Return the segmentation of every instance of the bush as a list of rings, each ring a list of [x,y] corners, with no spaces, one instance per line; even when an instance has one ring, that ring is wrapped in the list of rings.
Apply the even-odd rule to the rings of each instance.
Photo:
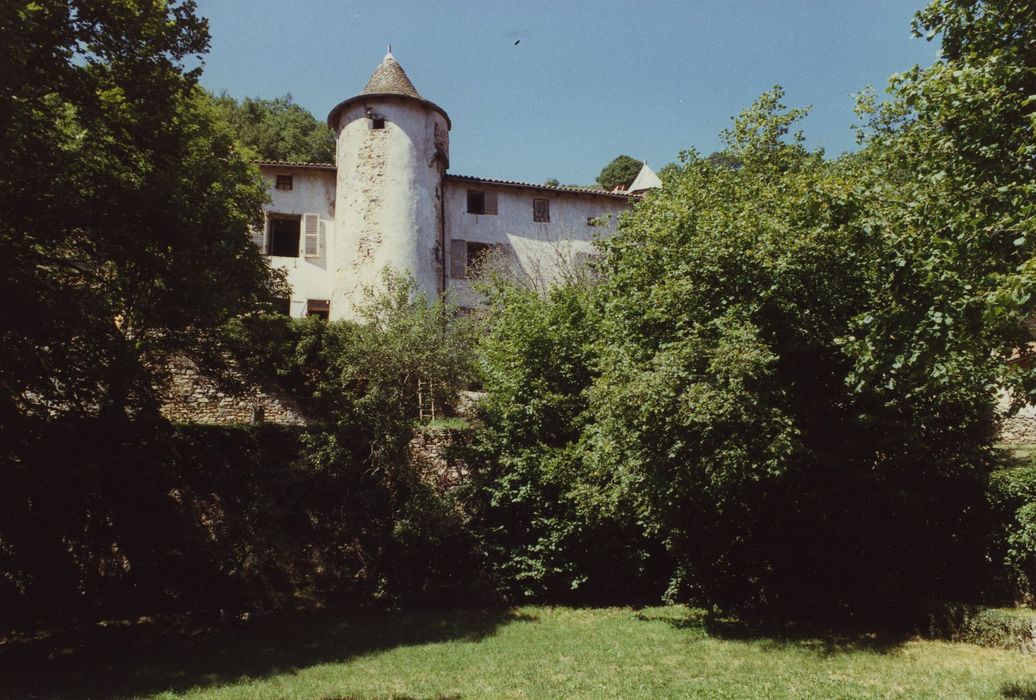
[[[479,404],[473,447],[465,454],[472,471],[464,493],[494,574],[497,587],[506,598],[559,602],[624,601],[659,597],[667,571],[660,546],[644,537],[630,502],[622,497],[613,475],[597,470],[586,447],[586,430],[589,424],[588,393],[593,379],[596,325],[592,289],[584,286],[555,287],[545,296],[505,284],[488,290],[492,310],[480,345],[486,398]]]
[[[991,475],[988,483],[987,497],[996,519],[997,526],[994,532],[994,556],[1004,564],[1010,591],[1018,602],[1030,605],[1036,604],[1036,460],[1027,466],[998,470]]]
[[[941,605],[938,612],[930,615],[927,633],[932,636],[989,647],[1018,650],[1036,654],[1036,611],[1022,608],[986,608],[972,605],[956,604]]]

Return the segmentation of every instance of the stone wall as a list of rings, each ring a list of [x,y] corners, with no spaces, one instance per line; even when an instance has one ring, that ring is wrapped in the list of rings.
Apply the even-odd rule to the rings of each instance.
[[[287,425],[305,425],[309,423],[298,404],[289,397],[267,392],[254,388],[240,395],[231,395],[221,391],[208,379],[199,374],[195,365],[183,358],[172,361],[170,369],[171,380],[163,401],[162,414],[172,422],[181,423],[224,424],[241,424],[266,422]]]
[[[1001,423],[999,441],[1007,445],[1027,445],[1036,444],[1036,416],[1019,414],[1003,419]]]
[[[463,483],[468,475],[467,465],[455,455],[450,453],[453,449],[464,445],[467,441],[468,431],[459,429],[418,429],[410,442],[409,449],[411,458],[421,471],[423,477],[430,483],[442,490],[449,490]]]
[[[1006,392],[1002,392],[998,399],[997,412],[1002,415],[999,440],[1002,444],[1011,445],[1036,444],[1036,405],[1026,404],[1011,415],[1010,409],[1012,403],[1011,396]]]

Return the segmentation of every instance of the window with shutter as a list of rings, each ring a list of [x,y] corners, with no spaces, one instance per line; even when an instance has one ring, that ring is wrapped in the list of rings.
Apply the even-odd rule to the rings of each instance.
[[[467,213],[483,215],[497,215],[497,193],[477,190],[467,190]]]
[[[550,221],[549,205],[550,203],[548,199],[533,199],[533,221],[538,222],[545,223]]]
[[[309,299],[307,302],[307,308],[306,312],[307,316],[315,316],[326,321],[329,319],[329,300],[323,300]]]
[[[319,214],[303,214],[303,221],[304,234],[303,247],[303,252],[305,258],[320,257]]]

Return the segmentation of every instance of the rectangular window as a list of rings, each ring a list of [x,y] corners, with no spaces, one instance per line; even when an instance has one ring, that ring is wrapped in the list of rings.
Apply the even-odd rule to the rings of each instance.
[[[549,203],[548,199],[533,199],[533,218],[534,222],[538,222],[545,223],[550,221]]]
[[[372,117],[371,122],[371,129],[380,130],[385,128],[385,119],[381,117]]]
[[[300,217],[270,216],[268,227],[269,234],[267,238],[267,254],[272,256],[293,257],[299,257],[300,229]]]
[[[276,181],[275,188],[278,190],[293,190],[293,175],[276,175]]]
[[[274,300],[274,312],[281,315],[290,316],[290,309],[291,307],[290,298],[278,298]]]
[[[497,194],[494,192],[489,192],[477,190],[467,190],[467,213],[482,215],[497,215]]]
[[[307,302],[307,316],[315,316],[325,321],[329,319],[329,300],[319,300],[309,299]]]

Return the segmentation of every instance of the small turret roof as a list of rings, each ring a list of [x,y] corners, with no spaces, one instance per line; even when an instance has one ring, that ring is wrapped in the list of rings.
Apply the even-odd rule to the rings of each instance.
[[[403,69],[389,51],[372,75],[367,84],[359,94],[363,95],[374,94],[393,94],[422,99]]]
[[[642,168],[633,182],[629,187],[627,191],[633,193],[644,191],[651,189],[657,189],[662,187],[662,183],[658,177],[649,167],[645,162]]]

